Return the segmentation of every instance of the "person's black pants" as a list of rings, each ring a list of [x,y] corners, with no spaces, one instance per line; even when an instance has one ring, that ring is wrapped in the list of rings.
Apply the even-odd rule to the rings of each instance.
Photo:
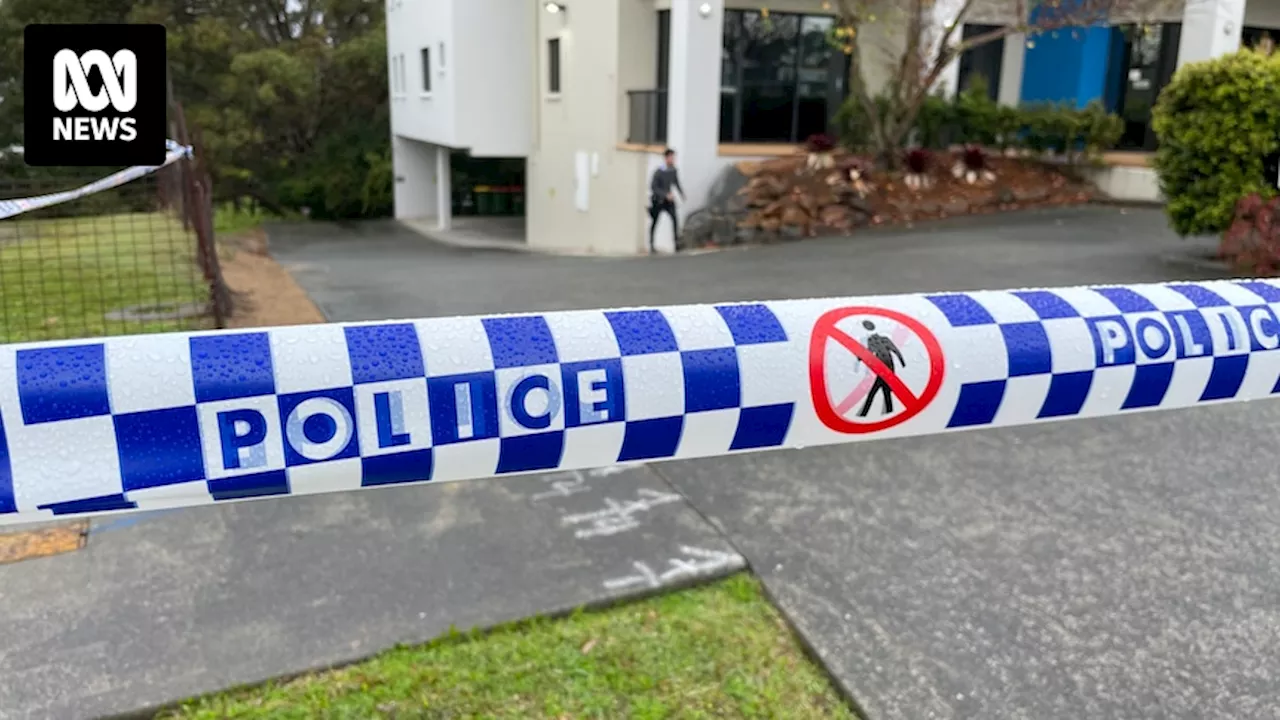
[[[649,212],[651,219],[651,225],[649,235],[649,246],[650,252],[655,252],[655,237],[656,227],[661,216],[664,212],[670,215],[673,227],[673,240],[678,238],[678,223],[675,203],[670,200],[654,198],[651,202]]]
[[[877,394],[882,393],[883,403],[883,414],[887,414],[893,412],[892,392],[888,383],[882,378],[877,376],[875,381],[858,416],[861,417],[866,417]]]

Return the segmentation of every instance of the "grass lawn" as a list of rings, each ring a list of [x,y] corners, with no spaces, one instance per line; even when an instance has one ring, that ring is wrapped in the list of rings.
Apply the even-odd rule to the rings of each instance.
[[[195,261],[195,234],[184,231],[179,220],[161,213],[134,213],[91,217],[39,220],[21,219],[0,221],[0,343],[201,328],[206,319],[143,321],[109,320],[104,314],[127,307],[200,302],[207,300],[207,289]]]
[[[271,215],[257,208],[251,208],[246,204],[237,210],[232,203],[224,203],[216,207],[214,211],[214,230],[216,235],[230,235],[254,229],[260,226],[266,221],[275,218]]]
[[[304,219],[301,215],[293,214],[282,216],[276,215],[260,208],[249,199],[245,197],[237,210],[233,203],[227,202],[218,205],[214,210],[214,230],[216,236],[232,235],[255,229],[270,221],[300,221]]]
[[[243,689],[196,700],[161,717],[189,720],[233,718],[610,718],[856,718],[833,689],[822,671],[809,661],[776,610],[764,598],[754,577],[741,573],[717,583],[601,611],[581,612],[560,620],[530,620],[482,634],[456,635],[423,646],[393,649],[361,664],[261,687]]]

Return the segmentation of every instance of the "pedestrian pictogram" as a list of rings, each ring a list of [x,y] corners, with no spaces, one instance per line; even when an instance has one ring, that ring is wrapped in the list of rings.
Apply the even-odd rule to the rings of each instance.
[[[810,387],[815,410],[819,418],[827,427],[840,432],[854,434],[874,432],[895,426],[919,414],[935,397],[942,383],[945,365],[940,345],[931,331],[917,320],[900,312],[877,307],[861,306],[837,309],[824,314],[815,323],[810,346]]]

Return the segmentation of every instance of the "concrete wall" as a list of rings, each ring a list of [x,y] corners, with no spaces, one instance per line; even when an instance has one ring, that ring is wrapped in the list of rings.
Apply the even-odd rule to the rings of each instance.
[[[713,179],[718,155],[721,99],[721,65],[724,18],[724,9],[717,0],[707,3],[711,11],[705,16],[699,11],[702,0],[673,0],[671,9],[670,54],[671,71],[668,86],[668,143],[679,152],[680,178],[687,199],[678,209],[682,220],[693,210],[704,205]]]
[[[1001,105],[1017,107],[1021,102],[1021,90],[1024,79],[1025,67],[1026,35],[1018,33],[1007,36],[1002,40],[1003,46],[1001,73],[999,80],[997,99]]]
[[[393,135],[392,140],[394,181],[394,214],[397,219],[415,219],[437,216],[437,179],[435,147],[422,142]]]
[[[629,118],[628,91],[654,90],[657,85],[657,46],[658,28],[657,13],[652,0],[616,0],[619,4],[619,26],[624,29],[617,39],[618,85],[616,138],[624,141],[629,130]]]
[[[453,48],[448,71],[457,74],[457,135],[462,146],[478,157],[527,157],[534,138],[527,111],[535,95],[532,79],[521,71],[535,51],[535,25],[542,3],[517,0],[453,0]]]
[[[1158,177],[1153,169],[1148,167],[1104,166],[1103,167],[1082,169],[1085,177],[1096,185],[1098,189],[1112,199],[1130,202],[1163,203],[1164,199],[1159,187]]]
[[[421,48],[432,48],[432,65],[439,69],[439,63],[435,56],[441,43],[445,43],[447,53],[452,53],[454,0],[402,0],[387,9],[387,41],[389,66],[394,65],[400,55],[404,56],[405,86],[403,93],[391,84],[391,125],[393,134],[422,141],[458,147],[455,76],[449,63],[444,72],[433,72],[431,93],[423,92]]]
[[[1245,0],[1188,0],[1184,11],[1179,42],[1177,63],[1179,67],[1186,64],[1216,57],[1233,52],[1239,48],[1241,31],[1245,18]]]
[[[705,203],[707,192],[725,166],[748,158],[718,156],[720,58],[724,9],[760,9],[760,0],[710,0],[711,11],[706,18],[697,11],[704,0],[595,0],[566,3],[567,13],[553,14],[541,10],[542,2],[534,2],[535,43],[529,54],[533,140],[526,171],[528,244],[544,249],[630,255],[646,248],[649,219],[646,212],[648,178],[662,160],[655,152],[618,150],[627,133],[627,90],[654,90],[656,83],[657,10],[672,10],[668,137],[679,152],[679,166],[687,200],[679,209],[682,218]],[[893,0],[877,0],[871,11],[878,19],[863,26],[861,49],[864,75],[874,91],[884,87],[905,45],[901,30],[906,19]],[[547,41],[553,37],[561,39],[561,93],[551,97],[547,89]],[[778,12],[831,13],[822,0],[770,0],[762,5]],[[673,243],[668,221],[662,220],[658,248],[669,249]]]
[[[644,154],[618,150],[623,102],[622,82],[653,85],[642,67],[620,68],[620,57],[643,57],[643,51],[621,40],[632,34],[656,44],[656,15],[651,4],[633,0],[593,0],[589,2],[568,2],[568,13],[536,12],[536,47],[530,61],[536,67],[534,102],[535,141],[527,166],[527,233],[530,246],[546,249],[614,255],[636,254],[640,248],[644,207],[641,198],[647,160]],[[547,93],[547,41],[555,36],[561,40],[561,92],[557,97]],[[579,209],[579,187],[585,187],[585,209]],[[577,173],[579,157],[585,158],[586,173]]]
[[[388,62],[393,65],[403,55],[406,87],[401,93],[392,82],[392,131],[396,135],[455,148],[466,148],[476,156],[525,157],[532,140],[527,113],[532,93],[531,78],[512,69],[525,67],[532,52],[536,6],[531,0],[522,3],[511,0],[398,0],[387,7]],[[431,90],[424,91],[422,48],[430,48]]]

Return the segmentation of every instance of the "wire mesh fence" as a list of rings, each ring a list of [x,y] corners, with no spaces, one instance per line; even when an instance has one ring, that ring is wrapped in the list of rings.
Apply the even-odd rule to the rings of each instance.
[[[0,343],[221,327],[228,300],[213,241],[210,193],[191,160],[183,160],[117,187],[0,221]],[[68,190],[99,178],[79,169],[55,176],[36,179],[0,179],[0,200],[29,197]]]

